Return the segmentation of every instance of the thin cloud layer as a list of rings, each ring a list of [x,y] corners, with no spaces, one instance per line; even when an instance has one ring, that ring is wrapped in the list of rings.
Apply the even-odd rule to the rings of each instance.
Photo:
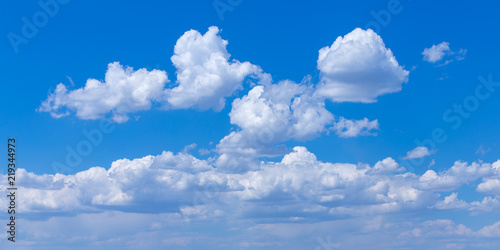
[[[415,148],[410,151],[408,151],[406,156],[402,159],[413,159],[422,158],[431,155],[431,153],[427,147],[420,146]]]

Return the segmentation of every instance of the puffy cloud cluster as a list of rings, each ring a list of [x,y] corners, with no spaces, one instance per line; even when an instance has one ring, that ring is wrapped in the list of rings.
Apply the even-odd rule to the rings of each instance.
[[[487,163],[471,163],[457,162],[449,169],[440,173],[429,170],[421,176],[407,172],[390,157],[377,162],[371,167],[366,164],[331,163],[318,161],[316,156],[303,147],[295,147],[294,151],[284,156],[280,162],[260,162],[256,169],[237,173],[228,173],[212,165],[211,161],[198,159],[186,153],[165,152],[157,156],[149,156],[132,160],[124,159],[115,161],[108,170],[101,167],[96,167],[71,175],[36,175],[19,168],[18,174],[21,197],[20,206],[21,212],[26,213],[40,211],[88,211],[111,210],[134,211],[163,211],[176,212],[189,217],[214,217],[233,212],[233,209],[239,209],[240,213],[267,216],[280,216],[277,211],[295,214],[300,217],[307,218],[328,214],[349,214],[354,215],[387,213],[394,211],[434,208],[442,209],[465,209],[471,211],[485,211],[498,206],[500,202],[493,197],[468,204],[458,199],[456,193],[440,200],[438,191],[452,191],[486,176],[490,179],[500,179],[500,171]],[[478,191],[486,190],[480,185],[487,185],[488,179],[478,186]],[[138,206],[144,201],[148,201],[148,208]],[[4,194],[0,202],[5,205],[7,201]],[[3,183],[2,190],[6,189]]]
[[[151,246],[141,239],[164,239],[162,246],[185,247],[201,241],[205,244],[232,244],[228,241],[220,241],[217,236],[209,233],[196,235],[180,233],[182,227],[189,232],[194,232],[193,226],[204,222],[208,226],[223,223],[222,230],[233,232],[232,242],[242,242],[236,247],[251,246],[269,246],[282,247],[287,238],[302,235],[315,235],[314,239],[325,232],[335,233],[333,243],[342,246],[360,246],[359,242],[371,241],[380,243],[379,237],[392,237],[395,241],[383,241],[386,247],[393,243],[398,246],[415,244],[414,240],[433,242],[437,236],[443,239],[468,238],[466,245],[473,247],[485,239],[499,236],[499,223],[488,225],[476,231],[447,220],[435,220],[418,223],[394,221],[394,213],[401,214],[433,210],[459,210],[479,214],[500,209],[500,197],[486,197],[481,201],[466,202],[458,198],[457,189],[466,184],[471,184],[482,178],[477,191],[490,191],[480,186],[500,178],[500,160],[492,164],[456,162],[450,169],[439,173],[430,170],[421,176],[407,172],[393,159],[389,157],[377,162],[372,167],[366,164],[332,163],[319,161],[314,154],[303,147],[295,147],[293,152],[287,154],[278,162],[260,162],[256,169],[239,173],[227,173],[213,166],[211,160],[198,159],[186,153],[165,152],[156,156],[149,156],[131,160],[123,159],[113,162],[110,168],[95,167],[72,175],[37,175],[18,168],[19,211],[25,219],[34,216],[48,219],[42,221],[22,219],[26,244],[32,239],[40,247],[56,240],[63,242],[72,239],[68,244],[99,242],[95,247],[133,245]],[[7,203],[5,176],[2,176],[0,205],[5,207]],[[301,237],[300,242],[316,245],[327,242],[326,238],[312,241]],[[57,212],[75,216],[53,217],[50,212]],[[440,198],[440,191],[455,191],[444,198]],[[75,230],[65,230],[63,225],[77,225]],[[361,240],[359,232],[364,232],[365,241]],[[122,226],[116,230],[117,223]],[[273,236],[268,239],[264,235]]]
[[[278,154],[284,154],[279,148],[274,148],[275,144],[292,139],[302,140],[309,139],[326,131],[328,126],[333,123],[333,115],[325,109],[323,100],[314,96],[314,90],[311,85],[299,84],[289,81],[281,81],[280,83],[263,86],[255,86],[246,96],[234,100],[229,114],[231,123],[238,126],[242,130],[230,134],[221,140],[217,148],[218,152],[223,155],[220,162],[224,160],[224,154],[236,154],[250,156],[258,156]]]
[[[327,46],[319,50],[319,56],[317,62],[317,67],[321,74],[321,83],[318,87],[317,93],[336,102],[359,102],[368,103],[375,102],[377,97],[389,93],[399,92],[402,88],[402,84],[408,81],[409,72],[405,70],[398,63],[391,50],[386,48],[382,38],[370,29],[364,30],[358,28],[343,37],[338,37],[331,46]]]
[[[378,120],[370,121],[366,118],[359,120],[351,120],[341,117],[335,122],[334,115],[325,108],[324,99],[317,95],[316,91],[307,79],[299,84],[288,80],[282,81],[275,84],[258,85],[251,89],[244,97],[235,99],[232,104],[232,109],[229,114],[231,124],[238,126],[240,130],[232,132],[221,140],[217,147],[217,151],[220,155],[216,166],[233,168],[237,166],[246,170],[253,162],[245,157],[271,156],[282,155],[286,152],[286,148],[275,145],[290,140],[308,140],[324,133],[328,133],[333,130],[339,137],[350,137],[376,135],[373,131],[379,128]],[[256,166],[254,161],[252,167]]]
[[[117,62],[109,63],[104,82],[94,79],[88,79],[84,87],[69,92],[66,86],[61,83],[57,86],[54,92],[49,94],[48,98],[41,105],[37,110],[43,112],[49,112],[53,117],[57,118],[68,115],[74,110],[80,119],[100,119],[104,118],[106,114],[111,113],[112,118],[115,122],[120,123],[127,121],[129,113],[150,109],[153,101],[160,101],[163,95],[163,90],[165,85],[168,81],[166,72],[158,70],[149,71],[143,68],[135,71],[130,67],[124,67]]]
[[[225,98],[231,95],[236,90],[241,88],[243,80],[251,74],[264,81],[268,76],[260,68],[247,62],[229,61],[230,55],[226,49],[227,41],[220,38],[218,27],[210,27],[204,36],[197,31],[193,30],[188,31],[178,39],[174,49],[174,54],[171,59],[177,70],[177,85],[171,89],[165,89],[165,84],[169,82],[166,71],[140,69],[135,71],[130,67],[125,67],[116,62],[109,64],[104,82],[94,79],[88,79],[84,87],[69,91],[65,85],[59,84],[37,110],[41,112],[49,112],[55,119],[68,115],[74,111],[79,119],[104,119],[109,113],[114,121],[118,123],[127,122],[129,113],[151,109],[153,103],[169,108],[175,109],[196,107],[203,110],[211,108],[219,112],[225,105]]]
[[[320,135],[333,131],[340,137],[350,137],[375,135],[379,127],[378,120],[350,120],[343,117],[336,118],[325,107],[325,98],[329,98],[337,102],[352,101],[373,102],[378,95],[400,91],[402,82],[407,81],[408,75],[396,61],[390,50],[386,48],[381,38],[371,30],[357,29],[343,37],[339,37],[331,47],[322,48],[319,52],[318,67],[321,72],[321,84],[315,85],[311,83],[311,76],[299,84],[285,79],[274,84],[269,74],[265,73],[257,66],[250,63],[231,60],[226,48],[228,42],[220,37],[218,27],[211,27],[204,35],[194,30],[187,31],[178,39],[171,59],[177,70],[177,85],[172,88],[164,88],[168,80],[165,72],[158,70],[149,71],[142,69],[135,71],[129,67],[124,67],[117,63],[110,64],[104,82],[89,78],[85,87],[70,91],[63,84],[59,84],[56,89],[40,107],[39,111],[50,112],[55,118],[67,115],[73,110],[80,119],[100,119],[110,115],[116,123],[128,121],[129,113],[150,109],[154,103],[168,109],[195,108],[203,110],[210,109],[220,111],[225,105],[226,98],[242,87],[242,83],[248,76],[258,78],[258,85],[254,86],[247,94],[234,100],[229,114],[231,123],[238,127],[235,131],[223,138],[217,146],[218,159],[215,165],[221,168],[239,168],[238,171],[257,168],[259,164],[255,157],[284,155],[288,150],[283,146],[278,144],[291,140],[308,140]],[[343,90],[332,95],[331,89],[339,87]]]
[[[247,62],[232,61],[226,49],[228,42],[220,37],[218,27],[212,27],[203,35],[195,30],[186,31],[178,40],[171,59],[177,70],[176,87],[164,89],[168,81],[166,72],[158,70],[149,71],[142,69],[135,71],[129,67],[123,67],[117,62],[109,64],[104,83],[94,79],[89,79],[84,87],[70,91],[64,84],[59,84],[37,110],[43,112],[50,112],[52,116],[57,118],[68,115],[74,110],[80,119],[103,119],[109,114],[115,122],[126,122],[130,113],[150,109],[155,102],[168,109],[198,108],[202,110],[211,109],[219,112],[225,105],[226,98],[242,87],[242,82],[249,76],[256,77],[260,85],[255,87],[245,96],[235,100],[230,114],[231,122],[242,129],[241,133],[228,135],[222,142],[247,140],[257,138],[266,144],[294,139],[302,140],[309,139],[325,131],[334,119],[332,114],[324,108],[324,98],[329,98],[337,102],[351,101],[358,102],[373,102],[378,95],[400,91],[402,83],[407,81],[408,74],[396,61],[390,50],[386,48],[381,38],[371,30],[357,29],[343,37],[338,37],[331,47],[322,48],[319,52],[318,67],[321,73],[321,83],[316,87],[308,81],[297,84],[287,80],[273,84],[269,74],[263,73],[260,67]],[[333,129],[340,137],[351,137],[374,134],[372,130],[378,130],[378,121],[365,119],[354,121],[341,117],[335,124]]]

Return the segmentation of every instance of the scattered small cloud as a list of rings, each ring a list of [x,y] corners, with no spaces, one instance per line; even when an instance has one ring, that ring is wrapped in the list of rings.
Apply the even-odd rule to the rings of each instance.
[[[183,153],[187,153],[198,146],[197,145],[196,143],[191,143],[193,144],[186,145],[183,150]]]
[[[334,124],[333,129],[338,136],[345,138],[361,136],[373,136],[377,134],[373,131],[379,130],[379,124],[377,119],[371,121],[366,118],[359,120],[350,120],[343,117],[340,117],[339,121]]]
[[[443,42],[437,45],[434,45],[433,44],[431,48],[425,48],[423,52],[422,53],[424,56],[423,60],[432,63],[438,62],[438,61],[442,60],[446,53],[450,51],[449,44],[448,42]]]
[[[476,150],[475,154],[478,155],[484,156],[484,155],[490,151],[491,151],[491,148],[487,147],[482,144],[481,144],[477,150]]]
[[[442,42],[442,43],[435,45],[429,48],[425,48],[422,53],[423,57],[423,60],[431,63],[435,63],[439,62],[444,59],[447,58],[443,63],[436,65],[438,67],[447,65],[455,60],[459,61],[465,59],[465,56],[468,50],[464,49],[460,49],[456,51],[451,50],[448,42]]]
[[[429,168],[435,165],[435,159],[432,159],[428,166]]]
[[[201,148],[203,149],[199,149],[198,152],[199,154],[203,156],[203,155],[207,155],[211,153],[212,151],[207,149]]]
[[[448,78],[448,74],[447,73],[443,73],[441,77],[437,78],[436,80],[440,81],[444,80]]]
[[[407,152],[407,155],[402,159],[413,159],[422,158],[430,155],[434,152],[430,152],[428,148],[426,147],[420,146],[422,147],[416,147],[416,148],[412,150]]]

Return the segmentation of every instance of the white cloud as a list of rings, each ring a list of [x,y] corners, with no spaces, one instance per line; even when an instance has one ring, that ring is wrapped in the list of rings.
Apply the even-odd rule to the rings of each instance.
[[[328,131],[327,127],[333,123],[333,115],[325,109],[323,100],[314,96],[314,90],[312,86],[304,83],[298,84],[291,81],[282,81],[276,84],[268,84],[264,86],[255,86],[246,96],[233,100],[232,109],[229,115],[231,123],[238,126],[241,130],[233,132],[223,138],[217,146],[217,150],[221,155],[218,161],[218,166],[227,165],[227,154],[234,154],[228,158],[235,159],[235,155],[249,156],[253,157],[260,156],[284,155],[286,149],[282,147],[275,147],[275,145],[292,139],[301,140],[310,139]]]
[[[438,201],[436,204],[436,208],[440,209],[444,209],[448,210],[453,209],[464,209],[469,208],[469,204],[466,202],[457,198],[458,197],[458,193],[455,192],[449,195],[450,196],[445,197],[443,201]]]
[[[57,242],[57,246],[63,248],[108,249],[240,249],[244,248],[261,249],[371,249],[393,248],[444,249],[448,247],[455,250],[457,246],[474,249],[497,249],[500,222],[493,222],[476,231],[464,225],[448,220],[426,220],[411,218],[401,221],[389,216],[361,217],[338,219],[326,219],[322,221],[307,222],[297,221],[281,221],[275,222],[268,220],[259,223],[252,220],[242,220],[232,221],[203,219],[194,223],[184,220],[180,213],[162,213],[152,214],[111,211],[93,213],[85,213],[74,216],[55,216],[45,220],[18,218],[23,228],[23,237],[15,244],[21,249],[54,249],[54,242]],[[201,228],[217,228],[217,230],[198,230]],[[191,210],[196,214],[201,214]]]
[[[331,233],[331,225],[341,222],[345,231],[346,220],[324,222],[350,214],[357,224],[343,233],[384,231],[400,240],[410,237],[424,239],[433,235],[437,237],[491,237],[496,234],[496,225],[488,226],[477,232],[445,220],[429,221],[415,225],[388,223],[385,218],[393,213],[412,213],[429,209],[459,210],[480,213],[495,211],[500,207],[500,202],[497,198],[487,197],[469,204],[459,199],[456,192],[440,200],[437,191],[455,190],[463,184],[471,183],[484,176],[492,177],[499,173],[492,164],[482,163],[469,164],[458,162],[449,169],[438,174],[430,170],[421,176],[404,171],[392,158],[388,157],[370,166],[366,164],[332,163],[319,161],[315,155],[303,147],[295,147],[293,152],[286,155],[278,162],[259,162],[255,169],[238,173],[226,173],[212,166],[210,161],[198,159],[184,152],[179,153],[165,152],[156,156],[148,156],[132,160],[124,159],[115,161],[108,170],[96,167],[70,175],[37,175],[18,168],[19,211],[27,218],[33,214],[46,219],[42,222],[24,220],[26,240],[47,241],[58,239],[65,243],[68,236],[74,236],[71,242],[89,241],[89,237],[100,242],[101,246],[121,242],[120,236],[125,235],[136,242],[142,235],[135,235],[136,231],[153,232],[177,230],[182,227],[192,230],[192,225],[203,223],[210,225],[223,221],[230,224],[232,232],[243,230],[244,239],[249,240],[249,233],[266,231],[279,227],[280,221],[287,221],[288,231],[275,231],[282,236],[305,233],[297,228],[318,228],[317,220],[330,225],[324,229]],[[93,228],[82,221],[89,220],[90,216],[96,220],[91,226],[116,221],[131,223],[120,227],[120,232],[107,232],[103,229],[87,232]],[[0,206],[7,206],[6,176],[2,174],[0,186]],[[163,243],[188,245],[197,240],[186,235]],[[38,230],[67,224],[78,225],[78,230],[44,231]],[[53,217],[52,211],[68,215],[79,214],[73,217]],[[356,242],[335,241],[343,246],[355,246]],[[365,216],[375,216],[371,222]],[[250,216],[254,224],[248,226]],[[294,218],[300,218],[300,224],[296,222]],[[407,244],[402,240],[399,246]],[[256,229],[246,231],[246,227]]]
[[[225,105],[225,100],[237,90],[242,88],[242,82],[249,76],[257,78],[260,85],[256,86],[246,95],[235,100],[230,114],[231,122],[241,129],[231,133],[220,141],[216,151],[220,154],[217,165],[255,165],[255,161],[244,157],[283,155],[287,151],[285,147],[275,145],[290,140],[309,140],[323,133],[328,133],[332,130],[341,137],[352,137],[377,134],[373,131],[379,128],[378,120],[351,120],[341,117],[335,123],[334,116],[325,108],[324,97],[332,98],[332,96],[317,94],[337,84],[349,86],[347,92],[353,91],[362,95],[355,97],[351,96],[344,100],[336,99],[336,101],[353,101],[372,102],[376,96],[400,90],[402,82],[407,82],[408,73],[399,66],[391,51],[386,48],[381,38],[371,30],[366,31],[358,29],[336,40],[332,46],[321,49],[318,65],[322,75],[322,82],[316,89],[309,76],[302,83],[296,83],[286,80],[273,84],[270,75],[262,71],[259,67],[248,62],[230,61],[230,55],[226,49],[228,42],[220,37],[218,27],[212,27],[203,35],[195,30],[187,31],[177,40],[171,60],[177,69],[177,86],[165,90],[165,85],[168,81],[166,72],[158,70],[149,71],[142,69],[135,71],[131,68],[122,66],[117,62],[109,64],[104,82],[89,78],[84,88],[69,91],[65,85],[59,84],[37,110],[50,113],[57,118],[68,115],[73,111],[81,119],[101,119],[110,117],[117,123],[127,122],[131,113],[150,109],[155,103],[168,109],[197,108],[202,110],[211,109],[219,112]],[[366,77],[358,78],[361,71]],[[365,82],[366,78],[374,82]]]
[[[424,61],[434,63],[443,59],[443,58],[448,51],[450,51],[449,44],[448,42],[443,42],[437,45],[434,45],[433,44],[431,48],[425,48],[423,52],[422,51],[422,55],[424,55]]]
[[[402,159],[413,159],[422,158],[430,155],[432,152],[429,151],[427,147],[419,146],[421,147],[417,147],[412,150],[407,152],[407,155]]]
[[[409,72],[403,69],[398,63],[391,50],[386,48],[382,38],[370,29],[364,30],[358,28],[343,37],[338,37],[332,45],[320,49],[317,63],[317,67],[320,71],[321,75],[321,82],[317,90],[318,94],[330,99],[335,102],[359,102],[368,103],[375,102],[377,97],[389,93],[399,92],[402,88],[402,84],[408,81]]]
[[[339,121],[335,122],[333,129],[339,137],[345,137],[343,138],[362,136],[373,135],[377,134],[372,130],[378,130],[379,128],[378,119],[370,121],[366,118],[359,120],[353,120],[345,119],[344,117],[340,117]]]
[[[424,55],[423,60],[432,63],[436,63],[442,60],[446,57],[448,58],[446,61],[436,66],[443,66],[448,64],[454,61],[454,60],[458,60],[459,61],[465,59],[465,56],[467,52],[467,50],[463,49],[458,50],[460,51],[452,51],[449,46],[449,43],[444,41],[441,43],[436,45],[432,45],[431,49],[426,47],[422,53],[423,57]],[[455,57],[451,58],[449,58],[453,56]]]
[[[480,163],[474,162],[469,165],[465,162],[457,161],[451,168],[438,174],[432,170],[427,170],[419,179],[420,182],[416,184],[418,188],[425,190],[431,190],[450,191],[455,189],[459,187],[464,184],[468,184],[473,182],[480,178],[491,175],[493,171],[492,164],[484,163]]]
[[[203,36],[196,30],[187,31],[179,38],[174,49],[174,54],[171,59],[174,65],[177,69],[177,81],[178,85],[172,89],[167,90],[167,101],[171,108],[180,109],[196,107],[202,110],[211,109],[219,112],[225,105],[225,98],[233,94],[234,91],[242,88],[242,82],[248,75],[262,72],[260,68],[248,62],[240,62],[236,60],[229,61],[230,55],[226,49],[228,42],[219,36],[219,29],[213,25]]]
[[[482,228],[482,229],[478,231],[478,234],[483,236],[490,237],[500,237],[500,221],[499,221],[494,224],[489,226],[486,226]]]
[[[166,72],[158,70],[147,71],[145,68],[135,71],[130,67],[124,67],[117,62],[109,63],[104,82],[94,79],[88,79],[85,85],[85,87],[69,91],[65,85],[61,84],[57,85],[55,92],[50,93],[48,97],[37,110],[41,112],[49,112],[55,119],[67,115],[74,111],[79,119],[103,119],[107,114],[111,114],[113,121],[120,123],[128,120],[128,113],[151,109],[153,102],[158,101],[162,98],[163,88],[168,81]]]
[[[483,193],[491,194],[500,195],[500,180],[498,179],[488,179],[486,180],[485,180],[477,186],[477,191]]]
[[[469,228],[462,224],[457,225],[456,223],[450,220],[438,219],[439,220],[426,221],[421,223],[410,232],[406,231],[401,233],[402,236],[425,237],[438,237],[438,236],[447,238],[450,237],[462,237],[473,236],[474,232]],[[415,233],[417,230],[419,233]]]
[[[494,211],[498,211],[500,208],[500,197],[498,196],[492,197],[486,196],[488,197],[484,197],[482,201],[474,201],[470,203],[470,205],[469,210],[472,211],[471,215],[475,215],[483,213],[493,212]]]
[[[500,203],[491,198],[471,203],[468,209],[464,207],[455,193],[439,202],[437,191],[455,190],[463,184],[470,183],[495,171],[489,163],[473,163],[469,165],[459,162],[449,169],[439,174],[431,170],[420,176],[407,172],[396,174],[405,170],[389,157],[376,163],[371,168],[368,164],[331,163],[318,161],[316,156],[303,147],[295,147],[294,151],[284,156],[280,162],[257,162],[254,169],[231,173],[212,166],[210,161],[198,159],[186,153],[165,152],[156,156],[148,156],[132,160],[124,159],[115,161],[108,170],[98,166],[72,175],[35,175],[22,169],[18,170],[20,193],[25,197],[20,204],[20,211],[27,213],[38,211],[95,211],[106,210],[147,211],[156,212],[165,210],[196,217],[193,213],[197,211],[208,217],[228,213],[244,204],[246,213],[257,213],[263,216],[278,216],[277,211],[293,213],[306,219],[323,214],[382,214],[394,211],[401,211],[419,209],[435,206],[441,209],[454,209],[461,208],[472,211],[487,211]],[[266,201],[278,210],[270,210],[261,206],[260,201]],[[0,201],[4,206],[7,201],[4,193]],[[148,202],[148,208],[139,206],[144,201]],[[1,190],[6,190],[5,183],[0,185]]]
[[[84,87],[70,91],[64,84],[59,84],[37,110],[41,112],[48,112],[55,118],[63,117],[75,112],[77,117],[81,119],[103,119],[109,114],[114,121],[118,123],[126,122],[129,118],[128,114],[139,111],[149,110],[155,102],[172,109],[179,109],[195,107],[202,110],[211,109],[219,112],[225,105],[225,98],[232,95],[235,90],[241,89],[243,80],[250,75],[255,76],[261,82],[269,81],[270,76],[262,72],[260,68],[248,62],[240,62],[236,60],[229,61],[230,55],[226,49],[227,42],[218,35],[219,31],[217,27],[210,27],[204,36],[197,31],[190,30],[180,37],[175,46],[172,61],[177,70],[177,85],[171,89],[164,89],[165,85],[168,81],[166,72],[158,70],[149,71],[142,69],[135,71],[130,67],[125,67],[116,62],[109,64],[104,81],[89,78]]]
[[[370,172],[372,174],[385,174],[390,173],[401,172],[407,170],[403,167],[399,168],[399,164],[393,159],[389,157],[375,164]]]

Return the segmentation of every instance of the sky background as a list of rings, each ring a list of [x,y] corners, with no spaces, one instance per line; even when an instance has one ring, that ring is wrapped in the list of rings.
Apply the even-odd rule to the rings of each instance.
[[[277,249],[331,249],[323,243],[331,239],[331,248],[494,248],[500,238],[500,175],[499,92],[481,89],[490,96],[479,100],[476,89],[485,81],[500,82],[497,59],[500,55],[498,18],[499,4],[489,1],[470,3],[451,1],[286,1],[119,1],[71,1],[67,3],[50,1],[53,12],[25,43],[12,44],[12,34],[23,37],[24,17],[31,22],[44,8],[35,1],[7,1],[1,11],[0,70],[2,78],[0,138],[16,137],[18,170],[20,207],[18,241],[13,245],[2,236],[0,244],[19,249],[38,247],[149,248]],[[76,115],[74,103],[93,105],[84,98],[112,99],[118,95],[112,91],[80,97],[60,94],[65,101],[60,110],[69,114],[59,119],[40,109],[61,82],[71,91],[85,87],[89,78],[104,82],[109,64],[114,62],[157,75],[166,74],[168,80],[159,81],[161,91],[149,87],[154,81],[129,80],[132,85],[118,89],[124,93],[139,85],[150,91],[145,106],[130,108],[137,100],[121,99],[107,111],[90,118]],[[282,103],[297,116],[286,117],[286,130],[276,132],[270,142],[261,139],[261,131],[273,130],[275,116],[257,126],[249,114],[258,113],[261,106],[234,108],[260,88],[266,103],[278,102],[279,93],[288,93],[291,85],[300,90]],[[205,97],[212,101],[221,98],[226,102],[220,109],[200,102],[177,107],[172,98],[189,99],[186,93],[171,91],[179,86],[189,89],[197,71],[206,87],[212,84],[234,87],[229,93]],[[55,175],[54,164],[67,164],[68,148],[74,149],[87,139],[82,131],[97,131],[102,122],[111,122],[112,129],[80,162]],[[204,53],[230,54],[229,60],[213,62],[235,67],[214,82],[191,66],[208,59]],[[184,55],[174,49],[206,34],[213,25],[219,28],[202,44],[206,50],[198,50],[195,41]],[[300,96],[303,105],[325,115],[309,120],[289,103]],[[333,44],[339,38],[338,54],[332,50],[322,69],[318,59],[319,50]],[[373,94],[371,102],[341,99],[345,86],[353,86],[356,91],[350,98]],[[446,138],[444,142],[431,145],[417,143],[431,138],[434,129],[440,129]],[[453,106],[475,102],[468,118],[457,116]],[[183,69],[170,58],[180,53],[186,66],[187,81],[179,80],[178,73]],[[114,113],[127,114],[128,122],[117,122],[110,119]],[[245,138],[235,142],[220,141],[231,133]],[[6,196],[2,194],[2,223],[6,222]],[[319,90],[341,83],[339,93]],[[2,167],[1,192],[5,192],[6,167]],[[460,117],[460,126],[444,119],[449,109],[448,117]],[[320,127],[315,130],[306,126],[295,129],[300,121]],[[103,228],[94,232],[87,220],[94,221]],[[386,81],[390,90],[374,95]],[[342,130],[354,129],[351,135],[342,134]],[[274,153],[275,145],[281,145],[282,152]],[[7,154],[1,154],[0,161],[7,162]],[[365,117],[374,127],[361,123]],[[201,204],[196,197],[201,191],[203,198]],[[392,3],[400,8],[390,13]],[[290,87],[279,85],[289,79]],[[342,124],[342,117],[354,124]],[[244,139],[258,138],[256,144]]]

